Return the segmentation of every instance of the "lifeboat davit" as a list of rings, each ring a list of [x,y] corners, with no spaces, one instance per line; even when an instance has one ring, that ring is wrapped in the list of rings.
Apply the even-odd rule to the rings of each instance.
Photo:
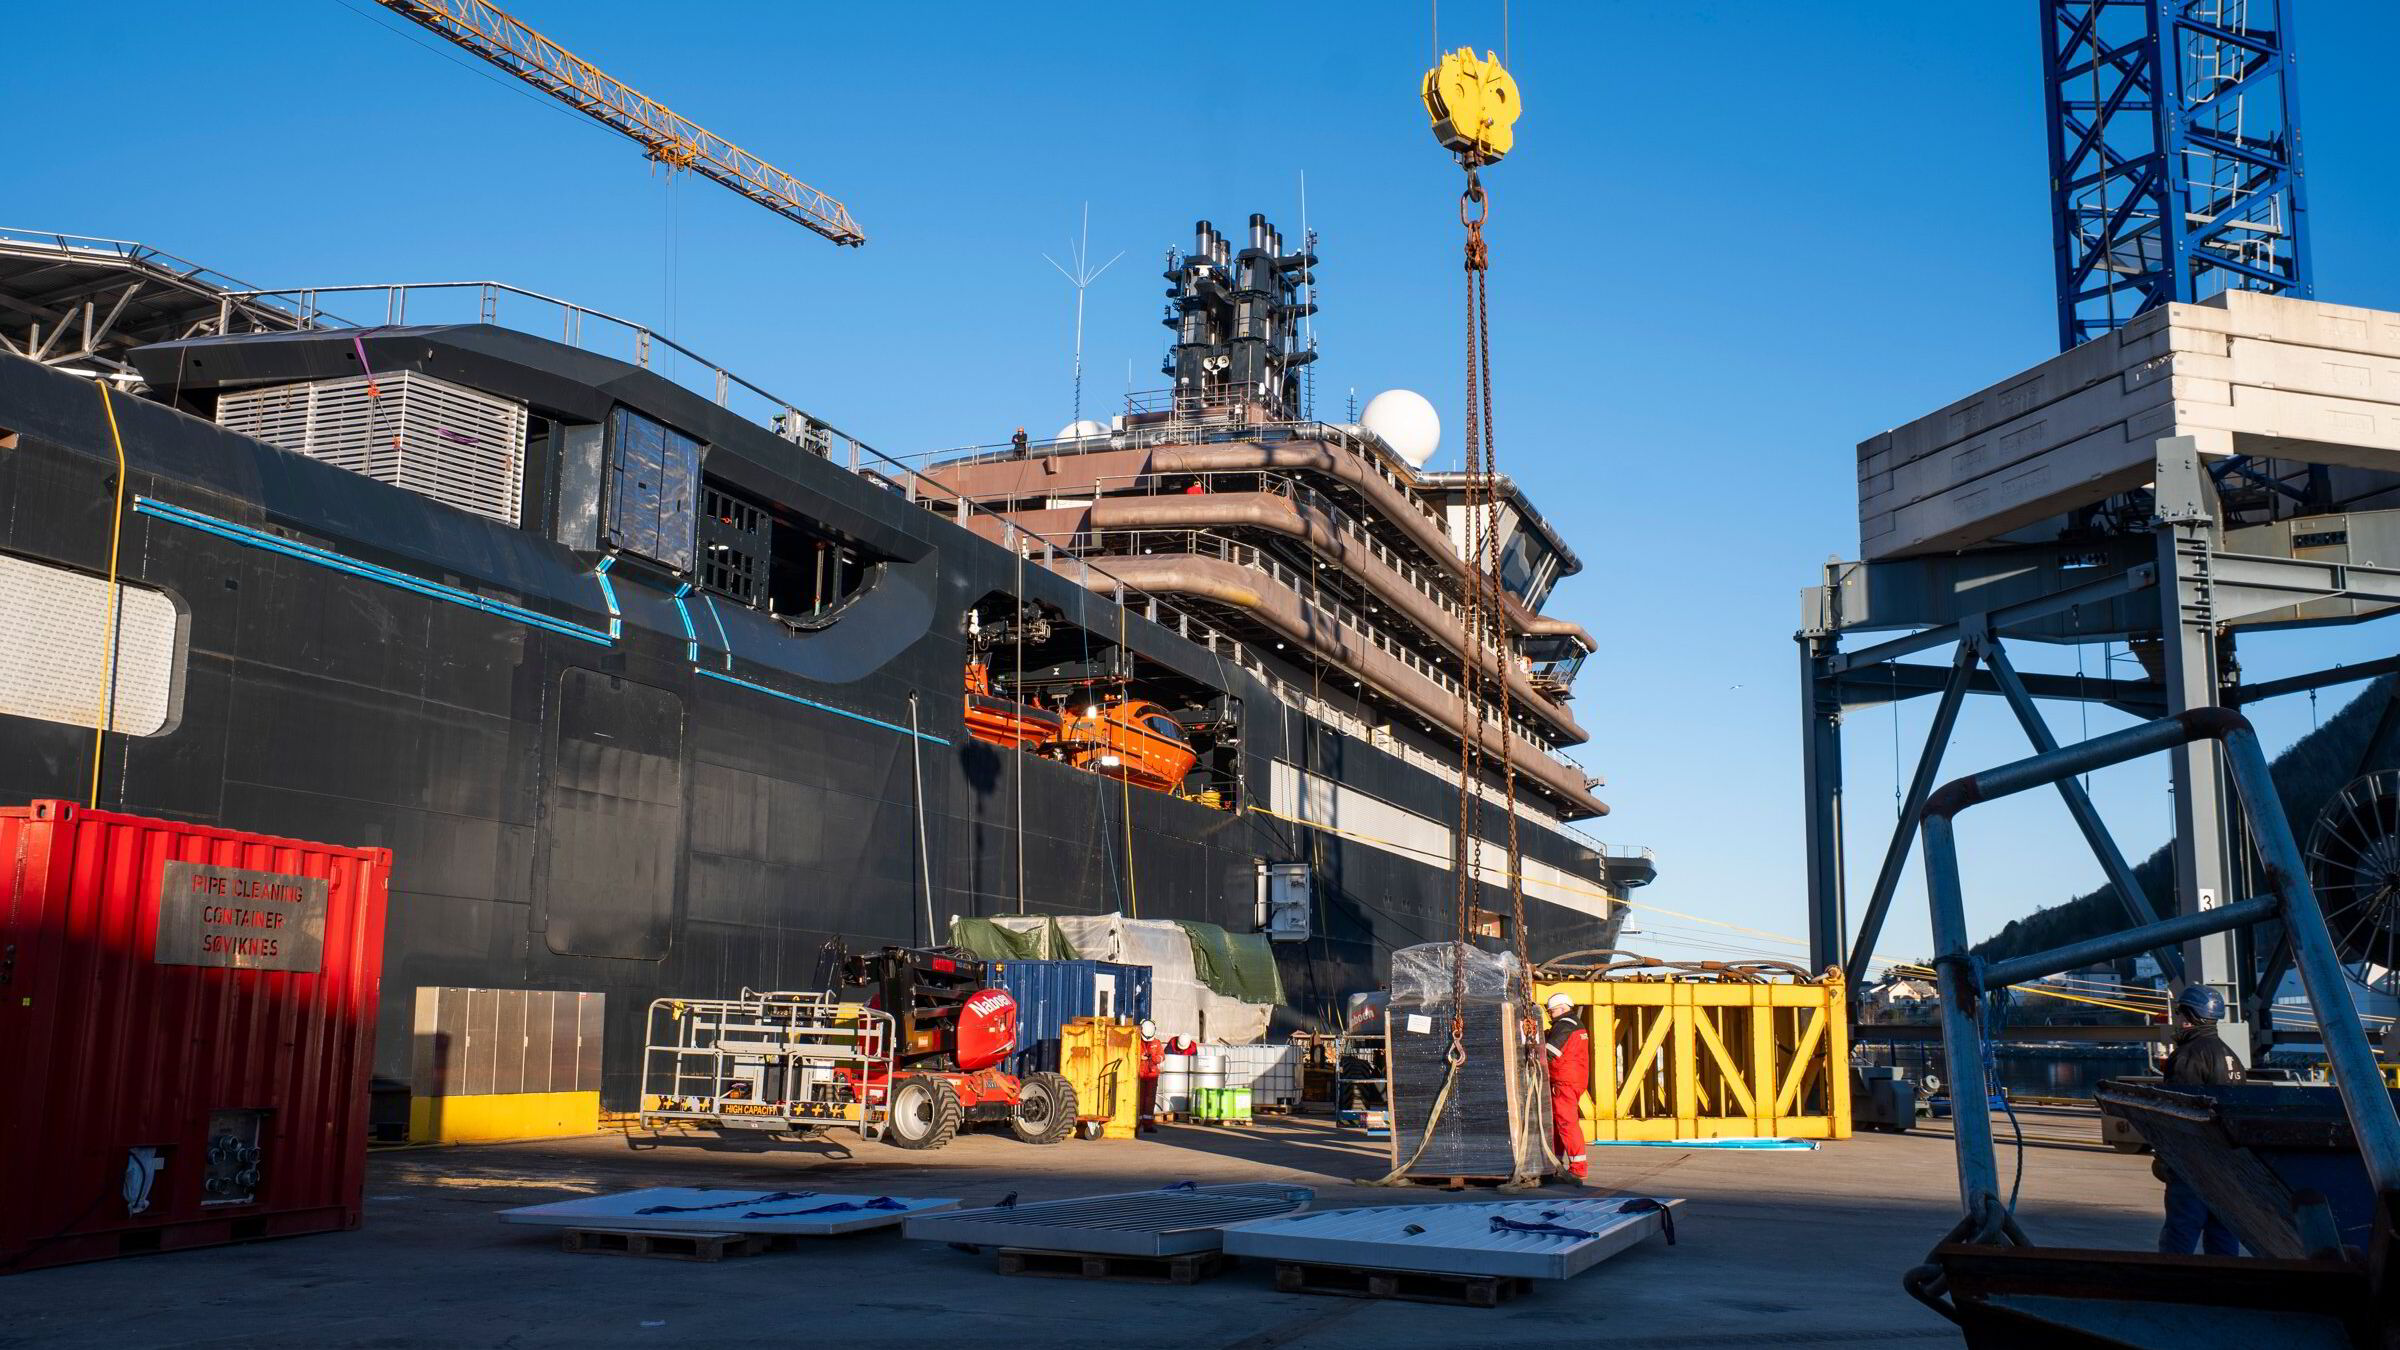
[[[988,668],[979,662],[968,665],[965,678],[965,721],[968,731],[977,740],[1018,749],[1036,749],[1054,741],[1060,735],[1062,720],[1058,713],[992,694]]]
[[[1199,759],[1178,722],[1161,706],[1140,699],[1091,706],[1081,713],[1068,716],[1056,736],[1057,751],[1070,765],[1149,789],[1171,791],[1178,789]]]

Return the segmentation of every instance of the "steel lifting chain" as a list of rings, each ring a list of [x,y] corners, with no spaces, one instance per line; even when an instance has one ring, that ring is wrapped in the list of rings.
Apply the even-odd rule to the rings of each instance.
[[[1478,662],[1473,658],[1480,628],[1481,587],[1470,577],[1464,598],[1469,659],[1462,666],[1459,736],[1461,744],[1459,822],[1454,857],[1456,905],[1452,966],[1451,1043],[1447,1058],[1454,1067],[1465,1062],[1464,1025],[1466,967],[1472,929],[1472,904],[1481,870],[1481,850],[1475,785],[1480,778],[1482,712]],[[1479,520],[1475,507],[1479,445],[1477,438],[1476,363],[1473,302],[1470,294],[1466,319],[1467,446],[1466,509],[1470,565],[1473,534]]]
[[[1517,958],[1518,994],[1529,1002],[1531,965],[1525,919],[1514,754],[1514,703],[1509,671],[1511,652],[1498,553],[1500,493],[1488,323],[1489,250],[1484,231],[1490,203],[1474,160],[1469,158],[1458,212],[1466,232],[1464,262],[1467,285],[1467,406],[1466,421],[1469,536],[1467,558],[1471,572],[1469,684],[1478,734],[1487,721],[1496,720],[1506,808],[1508,882],[1512,944]],[[1487,677],[1496,687],[1496,711],[1480,686]],[[1479,777],[1462,784],[1462,795],[1476,792]],[[1475,756],[1482,758],[1480,733]]]

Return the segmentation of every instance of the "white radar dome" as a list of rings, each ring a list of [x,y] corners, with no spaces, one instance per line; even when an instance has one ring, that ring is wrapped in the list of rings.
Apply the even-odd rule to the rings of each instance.
[[[1104,439],[1110,435],[1109,427],[1100,422],[1089,418],[1068,423],[1056,433],[1056,441],[1071,442],[1092,439]]]
[[[1441,423],[1438,413],[1424,397],[1410,390],[1396,389],[1377,394],[1366,406],[1360,418],[1361,428],[1376,437],[1413,468],[1420,468],[1431,459],[1441,441]]]

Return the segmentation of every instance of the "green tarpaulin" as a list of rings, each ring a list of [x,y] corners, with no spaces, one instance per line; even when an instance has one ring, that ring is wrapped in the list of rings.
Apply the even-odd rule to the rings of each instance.
[[[1073,959],[1078,956],[1054,920],[1046,920],[1029,931],[1015,931],[984,918],[953,918],[951,944],[962,947],[987,960],[1030,960]]]
[[[1279,973],[1268,939],[1262,934],[1234,934],[1214,924],[1177,920],[1191,941],[1197,975],[1203,985],[1218,994],[1254,1004],[1280,1004],[1284,998]]]

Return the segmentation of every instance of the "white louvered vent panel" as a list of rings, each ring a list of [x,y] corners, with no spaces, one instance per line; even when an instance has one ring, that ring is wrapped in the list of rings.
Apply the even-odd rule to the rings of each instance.
[[[522,404],[414,372],[403,371],[377,377],[371,394],[367,377],[357,376],[227,393],[219,399],[218,422],[228,429],[513,526],[519,523],[527,411]]]
[[[0,713],[86,727],[98,727],[106,709],[117,733],[152,736],[165,728],[173,710],[178,662],[178,618],[172,601],[160,591],[120,584],[115,612],[115,689],[113,701],[103,696],[109,670],[111,615],[105,578],[0,554]]]

